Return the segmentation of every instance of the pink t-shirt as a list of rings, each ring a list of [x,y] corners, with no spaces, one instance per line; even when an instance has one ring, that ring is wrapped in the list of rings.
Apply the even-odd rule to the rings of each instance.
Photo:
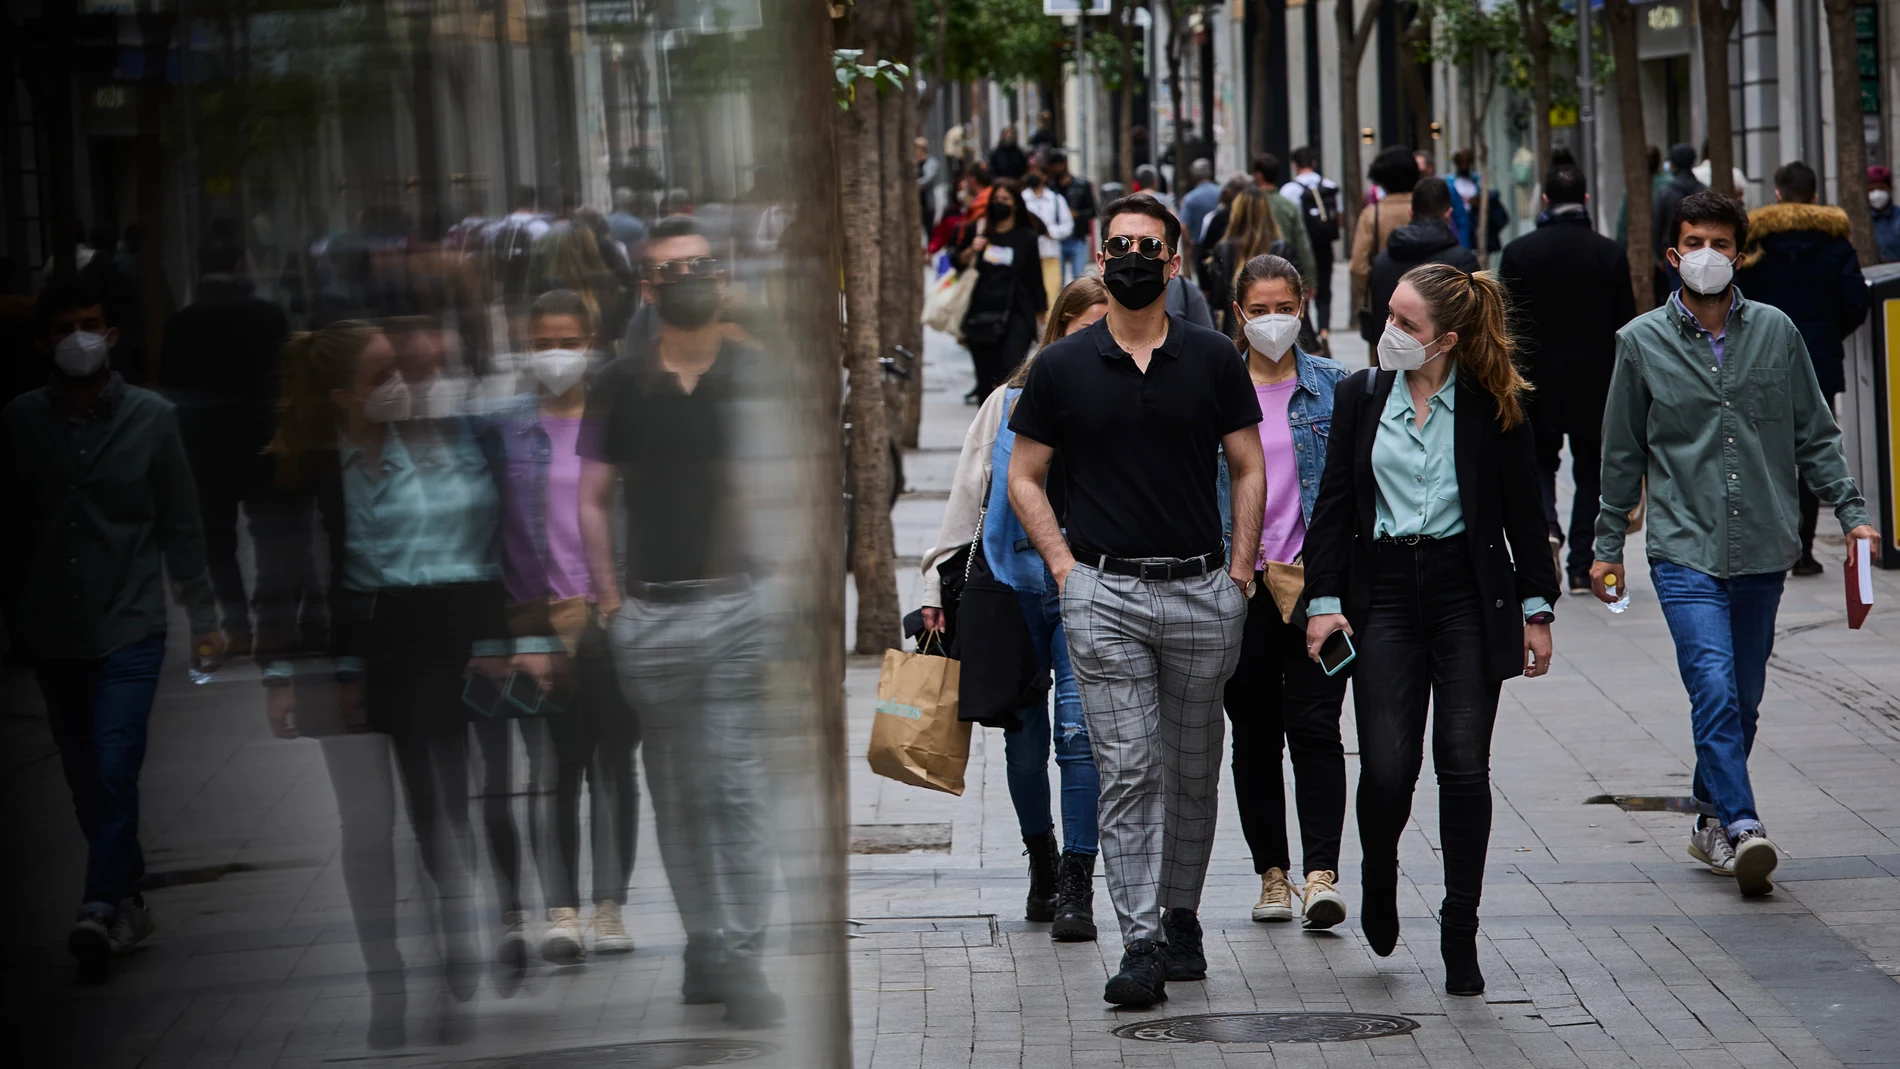
[[[1302,508],[1298,465],[1287,416],[1288,403],[1299,382],[1293,378],[1275,384],[1254,386],[1263,419],[1258,426],[1264,455],[1267,492],[1256,570],[1262,570],[1266,561],[1293,562],[1302,550],[1306,531]]]
[[[577,442],[582,421],[577,418],[559,418],[542,414],[540,421],[549,438],[551,456],[547,477],[546,507],[549,587],[553,597],[565,599],[589,593],[589,579],[578,519],[578,486],[581,464]]]

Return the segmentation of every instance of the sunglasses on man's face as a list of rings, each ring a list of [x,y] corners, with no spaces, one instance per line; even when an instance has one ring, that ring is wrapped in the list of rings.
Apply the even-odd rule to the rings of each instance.
[[[684,260],[671,260],[655,263],[650,268],[654,281],[665,283],[692,277],[699,278],[717,277],[723,273],[723,263],[718,258],[708,256]]]
[[[1132,238],[1127,236],[1117,236],[1106,239],[1101,247],[1108,258],[1120,258],[1133,250],[1146,259],[1162,259],[1169,255],[1169,248],[1161,239],[1153,237]]]

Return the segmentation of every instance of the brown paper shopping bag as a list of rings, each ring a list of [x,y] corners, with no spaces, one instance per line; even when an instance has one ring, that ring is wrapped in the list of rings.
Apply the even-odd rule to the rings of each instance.
[[[972,724],[958,720],[959,662],[944,656],[888,649],[885,654],[877,694],[877,705],[867,757],[873,772],[896,781],[961,796],[963,790]]]

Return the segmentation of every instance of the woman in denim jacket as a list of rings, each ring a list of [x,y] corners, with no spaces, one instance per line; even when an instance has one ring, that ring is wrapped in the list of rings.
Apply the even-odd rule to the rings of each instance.
[[[1349,373],[1345,365],[1300,351],[1294,344],[1302,322],[1302,278],[1285,258],[1268,254],[1245,261],[1235,277],[1233,317],[1264,418],[1259,426],[1267,465],[1267,494],[1260,546],[1230,550],[1254,555],[1259,580],[1247,614],[1238,669],[1225,686],[1225,704],[1232,727],[1234,785],[1243,830],[1263,885],[1251,915],[1255,921],[1290,921],[1296,916],[1282,777],[1282,746],[1292,751],[1305,880],[1298,910],[1308,930],[1328,929],[1346,919],[1344,901],[1335,890],[1347,784],[1339,721],[1347,676],[1328,677],[1306,654],[1304,596],[1289,620],[1283,619],[1267,580],[1267,562],[1298,563],[1320,484],[1332,418],[1335,385]],[[1229,516],[1225,463],[1219,469],[1222,516]]]
[[[1097,852],[1098,777],[1062,627],[1057,587],[1007,501],[1007,481],[990,477],[1008,469],[1014,435],[1007,427],[1009,411],[1018,397],[1032,357],[984,402],[968,430],[936,547],[925,555],[925,625],[934,631],[942,627],[937,566],[973,540],[981,514],[983,554],[995,578],[1017,591],[1042,668],[1053,671],[1055,696],[1054,749],[1061,776],[1062,844],[1054,838],[1047,767],[1051,746],[1051,722],[1046,704],[1020,710],[1020,726],[1004,734],[1008,786],[1031,862],[1026,920],[1053,921],[1051,936],[1058,941],[1094,940],[1092,880]],[[1044,345],[1093,323],[1107,312],[1107,293],[1099,278],[1084,277],[1071,282],[1056,299],[1042,341]],[[1060,477],[1051,479],[1052,491],[1060,486]]]

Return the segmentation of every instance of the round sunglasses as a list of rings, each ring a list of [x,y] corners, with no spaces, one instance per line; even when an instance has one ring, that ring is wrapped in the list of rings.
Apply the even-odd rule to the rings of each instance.
[[[1143,257],[1149,259],[1162,259],[1169,255],[1169,248],[1162,239],[1149,236],[1137,239],[1126,236],[1114,236],[1103,241],[1102,248],[1108,258],[1118,258],[1126,255],[1131,251],[1136,251]]]

